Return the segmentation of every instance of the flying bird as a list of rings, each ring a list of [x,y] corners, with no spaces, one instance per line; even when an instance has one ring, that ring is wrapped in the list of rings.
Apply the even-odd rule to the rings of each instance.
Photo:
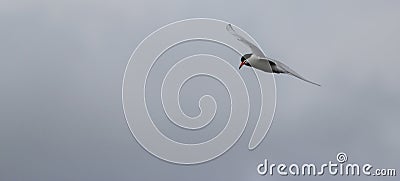
[[[252,53],[246,54],[241,57],[241,62],[239,66],[239,70],[244,65],[256,68],[265,72],[272,73],[280,74],[281,73],[288,74],[296,77],[302,80],[318,86],[322,86],[321,85],[308,80],[303,77],[283,63],[273,59],[267,58],[264,54],[258,47],[242,36],[238,34],[237,33],[233,28],[231,24],[228,24],[226,27],[227,31],[231,33],[234,36],[241,42],[250,47]]]

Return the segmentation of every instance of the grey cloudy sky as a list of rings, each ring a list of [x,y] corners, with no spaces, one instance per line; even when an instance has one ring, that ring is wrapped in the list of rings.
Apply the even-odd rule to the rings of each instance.
[[[316,1],[257,1],[217,2],[209,0],[193,1],[111,1],[107,2],[89,1],[0,1],[0,171],[0,180],[219,180],[292,180],[291,176],[258,176],[256,166],[266,158],[277,163],[324,163],[335,158],[337,152],[346,152],[351,162],[370,163],[376,167],[400,169],[399,117],[400,99],[399,63],[400,57],[400,1],[368,1],[362,0]],[[190,166],[175,165],[160,160],[146,152],[133,138],[124,119],[121,100],[121,89],[124,70],[132,51],[148,34],[164,25],[175,21],[195,17],[205,17],[219,19],[230,22],[242,28],[256,39],[268,56],[281,60],[306,77],[323,85],[317,87],[284,75],[276,77],[277,85],[277,106],[273,124],[265,140],[255,151],[247,151],[247,145],[255,122],[250,120],[249,127],[235,146],[222,156],[208,163]],[[229,49],[206,42],[188,44],[196,48],[193,52],[209,51],[213,54],[231,57],[232,62],[239,62],[239,58],[233,54],[223,55]],[[197,93],[183,93],[182,102],[188,114],[196,115]],[[199,79],[183,88],[189,90],[206,83],[217,87],[213,94],[225,100],[225,90],[212,80]],[[324,176],[323,180],[399,180],[395,178]],[[187,55],[191,48],[179,46],[164,58]],[[217,129],[224,124],[224,110],[213,121]],[[319,177],[297,177],[301,180],[322,179]],[[180,139],[178,132],[171,132],[171,137]],[[154,111],[157,117],[165,116],[159,111]],[[199,136],[187,141],[202,140]],[[247,74],[246,69],[241,72]]]

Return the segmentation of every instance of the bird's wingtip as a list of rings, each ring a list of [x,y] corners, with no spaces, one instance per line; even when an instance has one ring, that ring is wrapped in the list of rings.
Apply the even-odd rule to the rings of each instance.
[[[307,80],[305,81],[308,82],[312,84],[317,86],[322,87],[320,84]]]
[[[226,25],[226,30],[230,32],[233,31],[234,31],[234,30],[231,24],[230,23]]]
[[[317,83],[313,83],[316,85],[320,87],[322,87],[322,85]]]

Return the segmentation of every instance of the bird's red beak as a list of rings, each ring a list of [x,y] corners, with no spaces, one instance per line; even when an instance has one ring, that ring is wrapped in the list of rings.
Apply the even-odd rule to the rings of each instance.
[[[241,63],[239,67],[240,70],[241,68],[246,62],[244,61],[242,62]]]

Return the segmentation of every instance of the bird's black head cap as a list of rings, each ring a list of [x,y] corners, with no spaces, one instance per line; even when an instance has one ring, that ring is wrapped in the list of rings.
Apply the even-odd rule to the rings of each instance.
[[[241,57],[241,62],[245,61],[246,60],[251,57],[252,54],[246,54]],[[249,66],[251,65],[247,62],[246,61],[245,65]]]

